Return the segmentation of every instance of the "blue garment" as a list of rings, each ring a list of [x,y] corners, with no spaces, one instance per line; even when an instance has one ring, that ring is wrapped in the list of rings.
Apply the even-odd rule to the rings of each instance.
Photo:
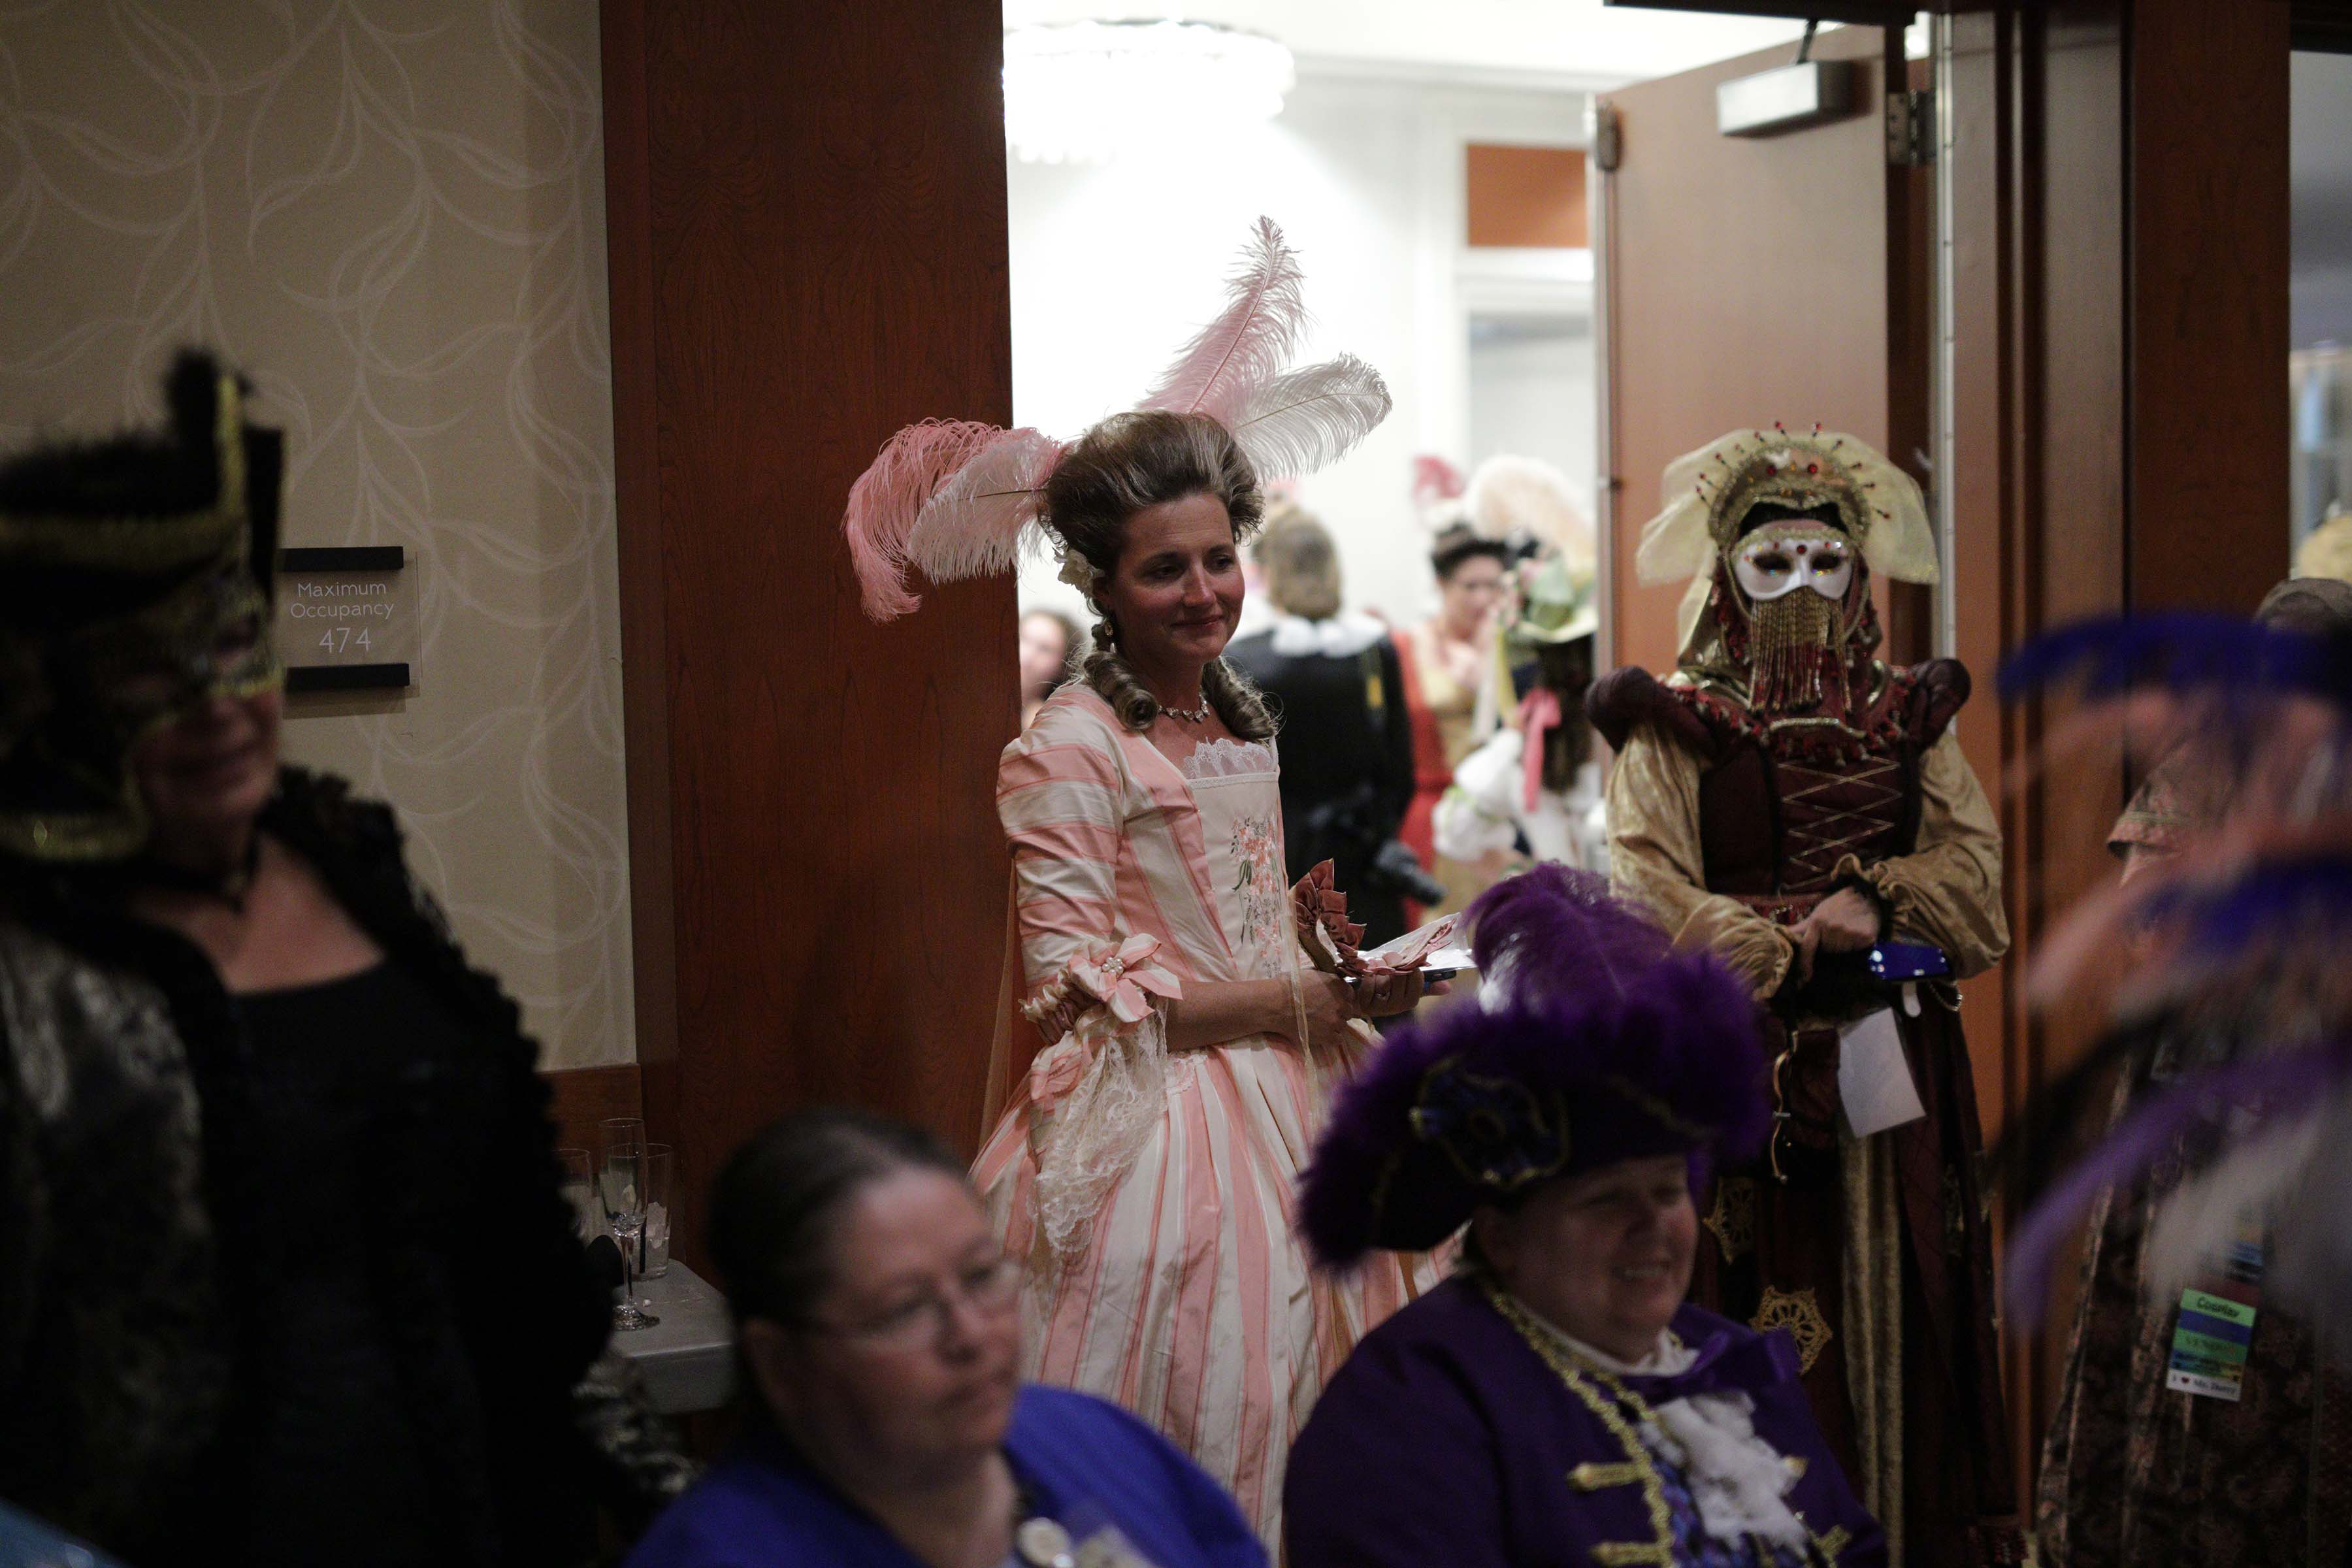
[[[1082,1535],[1108,1519],[1155,1568],[1266,1568],[1264,1549],[1230,1497],[1173,1446],[1127,1412],[1089,1395],[1034,1385],[1022,1389],[1003,1447],[1032,1509]],[[918,1560],[870,1518],[840,1498],[776,1436],[764,1432],[749,1438],[662,1514],[625,1562],[628,1568],[918,1568]]]

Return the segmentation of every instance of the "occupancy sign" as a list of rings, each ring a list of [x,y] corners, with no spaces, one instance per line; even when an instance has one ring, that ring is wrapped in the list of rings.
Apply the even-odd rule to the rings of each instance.
[[[280,552],[276,631],[279,655],[289,670],[290,689],[298,691],[404,688],[411,684],[415,645],[415,608],[404,572],[404,550],[390,547],[288,549]]]

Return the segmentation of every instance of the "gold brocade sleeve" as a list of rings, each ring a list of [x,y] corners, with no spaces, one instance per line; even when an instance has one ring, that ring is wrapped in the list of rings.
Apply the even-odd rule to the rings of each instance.
[[[1968,978],[1984,971],[2007,952],[2010,938],[2002,902],[2000,837],[1993,809],[1960,749],[1956,732],[1947,730],[1921,760],[1922,813],[1916,852],[1865,867],[1851,855],[1837,867],[1837,876],[1858,875],[1871,883],[1891,903],[1894,938],[1939,946],[1950,960],[1956,978]]]
[[[1610,774],[1607,797],[1612,891],[1648,908],[1673,935],[1678,947],[1711,950],[1745,978],[1759,998],[1777,992],[1795,955],[1794,944],[1785,931],[1736,900],[1706,891],[1699,837],[1699,761],[1689,750],[1645,721],[1633,728]]]

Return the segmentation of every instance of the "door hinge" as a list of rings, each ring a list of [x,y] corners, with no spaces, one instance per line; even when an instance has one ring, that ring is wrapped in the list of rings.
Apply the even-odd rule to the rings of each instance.
[[[1887,161],[1893,166],[1925,166],[1934,162],[1936,144],[1936,114],[1933,90],[1909,90],[1887,94],[1885,121]]]
[[[1622,160],[1622,130],[1620,114],[1614,106],[1605,100],[1595,99],[1589,102],[1587,128],[1592,163],[1603,173],[1615,172]]]

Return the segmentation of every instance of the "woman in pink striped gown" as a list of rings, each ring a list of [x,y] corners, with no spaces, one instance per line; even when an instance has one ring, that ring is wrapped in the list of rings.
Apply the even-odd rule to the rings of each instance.
[[[1113,1398],[1156,1424],[1227,1485],[1273,1546],[1287,1447],[1321,1386],[1360,1337],[1438,1277],[1433,1259],[1387,1257],[1344,1279],[1315,1274],[1292,1228],[1292,1185],[1309,1154],[1329,1092],[1370,1039],[1361,1017],[1408,1009],[1422,994],[1414,974],[1349,985],[1305,964],[1286,887],[1274,723],[1257,695],[1218,658],[1237,620],[1243,592],[1237,546],[1258,523],[1262,500],[1251,465],[1222,424],[1200,416],[1142,412],[1105,420],[1065,455],[1045,487],[1043,512],[1101,620],[1085,678],[1057,693],[1003,757],[997,800],[1013,858],[1029,1016],[1045,1042],[974,1171],[1011,1249],[1032,1259],[1025,1375]]]

